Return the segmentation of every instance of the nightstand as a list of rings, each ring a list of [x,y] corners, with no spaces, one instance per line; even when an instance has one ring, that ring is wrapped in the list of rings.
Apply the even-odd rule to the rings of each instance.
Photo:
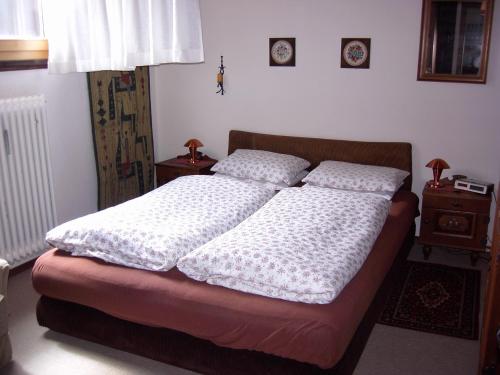
[[[195,164],[190,163],[189,158],[175,158],[163,161],[155,164],[156,168],[157,186],[158,187],[180,176],[193,175],[205,175],[214,174],[209,170],[213,165],[217,163],[217,160],[204,156],[202,160],[198,160]]]
[[[479,256],[479,252],[484,251],[486,247],[491,199],[491,193],[484,195],[470,192],[455,190],[451,181],[443,180],[444,185],[436,190],[426,185],[423,191],[422,212],[419,242],[423,245],[424,258],[428,259],[433,246],[439,246],[457,248],[471,251],[471,262],[474,266]]]

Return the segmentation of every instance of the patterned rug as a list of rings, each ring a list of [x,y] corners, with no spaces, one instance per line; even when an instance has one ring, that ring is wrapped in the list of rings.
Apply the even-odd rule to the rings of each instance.
[[[481,271],[452,267],[429,263],[407,261],[394,286],[384,310],[377,321],[382,324],[438,334],[474,340],[478,339],[478,324]]]

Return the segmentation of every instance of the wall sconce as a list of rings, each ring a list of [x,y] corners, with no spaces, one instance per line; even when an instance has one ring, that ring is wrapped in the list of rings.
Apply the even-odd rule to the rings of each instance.
[[[449,169],[450,167],[446,161],[442,159],[437,158],[432,160],[426,164],[426,167],[431,168],[432,168],[433,172],[433,181],[429,182],[430,187],[436,189],[440,187],[441,185],[439,181],[442,173],[443,168],[444,169]]]
[[[189,148],[190,157],[189,161],[191,164],[195,164],[198,159],[197,156],[197,149],[198,147],[202,147],[203,145],[200,140],[195,139],[191,139],[186,142],[184,146]]]

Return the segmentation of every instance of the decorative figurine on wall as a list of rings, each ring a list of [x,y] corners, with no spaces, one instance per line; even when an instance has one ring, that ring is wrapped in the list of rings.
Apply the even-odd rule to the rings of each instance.
[[[224,95],[224,89],[223,82],[224,70],[225,66],[223,64],[223,56],[221,56],[221,63],[219,67],[219,72],[217,75],[217,87],[220,89],[215,93],[221,93],[219,94]]]

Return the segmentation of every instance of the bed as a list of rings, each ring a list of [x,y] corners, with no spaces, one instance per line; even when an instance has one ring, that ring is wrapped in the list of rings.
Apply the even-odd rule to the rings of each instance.
[[[386,223],[361,269],[331,304],[315,305],[286,301],[249,294],[191,280],[175,268],[167,272],[154,272],[113,265],[96,259],[70,256],[59,250],[52,250],[40,257],[33,269],[33,285],[41,295],[37,308],[38,324],[54,330],[206,374],[306,374],[352,374],[384,300],[393,277],[413,244],[418,202],[411,190],[411,173],[394,197]],[[360,142],[268,135],[231,130],[229,137],[229,154],[238,149],[258,149],[294,155],[310,161],[313,168],[324,160],[335,160],[397,168],[411,172],[411,144],[395,142]]]

